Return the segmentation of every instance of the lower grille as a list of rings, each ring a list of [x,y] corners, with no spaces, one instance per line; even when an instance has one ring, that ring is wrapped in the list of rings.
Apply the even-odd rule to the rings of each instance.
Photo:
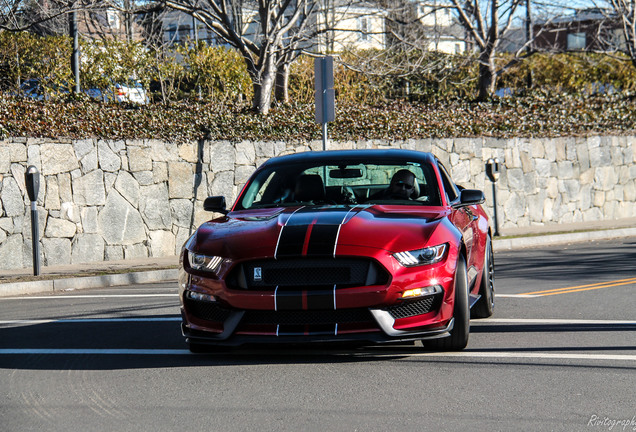
[[[437,294],[439,295],[431,296],[418,300],[406,302],[387,308],[386,311],[395,319],[405,318],[425,314],[434,310],[438,307],[441,300],[442,294]]]
[[[200,319],[217,322],[224,322],[230,315],[232,311],[214,302],[198,301],[190,299],[185,299],[184,304],[186,310],[194,316]]]
[[[286,311],[258,311],[250,310],[246,311],[241,323],[258,325],[269,324],[292,325],[318,325],[352,323],[359,323],[374,322],[370,312],[366,309],[344,309],[340,310],[312,310],[302,311],[298,310]]]
[[[239,265],[233,270],[227,279],[228,286],[235,289],[273,290],[277,287],[303,287],[307,289],[314,287],[331,287],[335,285],[339,288],[358,286],[383,285],[387,284],[390,278],[389,274],[383,267],[373,260],[361,258],[291,258],[289,259],[267,260],[258,260],[246,262]]]

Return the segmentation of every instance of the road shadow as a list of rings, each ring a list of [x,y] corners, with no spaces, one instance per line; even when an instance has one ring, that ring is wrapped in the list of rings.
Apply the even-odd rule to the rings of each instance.
[[[234,348],[214,348],[210,354],[190,354],[180,332],[178,315],[152,316],[156,321],[53,322],[0,328],[0,349],[4,350],[0,355],[0,368],[20,370],[100,370],[208,367],[225,366],[323,364],[338,364],[364,362],[405,361],[427,361],[433,363],[484,362],[483,358],[449,357],[443,353],[428,350],[419,343],[408,343],[373,345],[342,343],[316,344],[283,344],[251,345]],[[527,333],[535,331],[565,332],[634,331],[634,326],[625,326],[618,324],[578,324],[516,325],[477,325],[472,327],[472,333],[503,333],[510,332]],[[486,352],[595,352],[636,351],[636,346],[550,347],[499,347],[471,349],[470,345],[463,353],[469,355],[471,351]],[[536,360],[494,359],[486,363],[495,363],[505,361],[528,365],[537,365]]]

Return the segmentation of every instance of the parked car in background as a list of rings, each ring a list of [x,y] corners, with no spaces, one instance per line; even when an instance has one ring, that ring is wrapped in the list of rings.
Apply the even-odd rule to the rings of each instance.
[[[134,103],[144,105],[149,103],[148,93],[140,82],[135,80],[129,80],[125,83],[113,83],[111,87],[107,89],[91,88],[80,90],[92,99],[105,102],[130,103]],[[70,93],[72,85],[67,83],[62,84],[44,83],[40,79],[32,78],[23,81],[18,92],[12,94],[14,95],[37,100],[49,100],[61,95]]]
[[[105,90],[103,100],[108,101],[114,101],[119,103],[123,102],[134,103],[144,105],[149,103],[149,98],[146,90],[139,81],[131,79],[123,83],[114,83],[111,89]]]

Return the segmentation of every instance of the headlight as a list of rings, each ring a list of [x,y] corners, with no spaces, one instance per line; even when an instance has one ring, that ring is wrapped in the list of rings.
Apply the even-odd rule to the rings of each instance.
[[[222,257],[216,256],[209,256],[198,254],[188,250],[188,259],[190,266],[193,270],[202,271],[212,272],[217,273],[220,267],[224,260]]]
[[[446,243],[441,245],[409,251],[396,253],[393,255],[403,266],[408,267],[433,264],[439,262],[444,258],[447,247]]]

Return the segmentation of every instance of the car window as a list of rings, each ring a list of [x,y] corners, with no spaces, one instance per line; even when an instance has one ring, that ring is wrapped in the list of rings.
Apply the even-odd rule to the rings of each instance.
[[[438,165],[440,170],[442,181],[448,202],[451,203],[455,201],[459,198],[459,191],[442,163],[438,161]]]
[[[354,161],[340,164],[295,164],[260,170],[252,177],[236,205],[236,209],[261,208],[283,206],[336,204],[376,204],[421,205],[437,206],[441,205],[439,190],[433,168],[430,164],[406,161],[402,163],[367,163]],[[393,177],[401,171],[411,172],[415,180],[409,196],[405,198],[390,196],[383,192],[389,189]]]

